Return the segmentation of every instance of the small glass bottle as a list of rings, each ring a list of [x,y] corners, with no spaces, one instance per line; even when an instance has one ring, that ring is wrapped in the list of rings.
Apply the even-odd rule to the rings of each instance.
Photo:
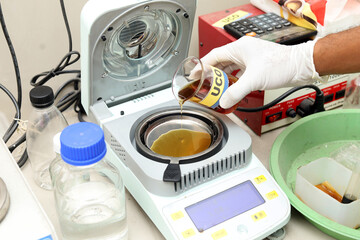
[[[55,158],[55,153],[53,150],[53,138],[55,134],[62,131],[68,124],[66,120],[62,114],[54,104],[54,97],[53,90],[47,86],[37,86],[30,91],[30,98],[33,108],[28,120],[26,135],[26,142],[27,152],[33,172],[34,181],[42,188],[48,190],[52,190],[52,185],[49,170],[50,163]]]
[[[61,147],[61,155],[62,161],[56,161],[52,164],[51,169],[52,178],[54,183],[54,194],[56,203],[56,207],[62,232],[65,239],[84,240],[93,239],[110,240],[116,239],[123,240],[127,239],[127,229],[125,199],[125,191],[122,179],[118,171],[111,163],[106,160],[106,147],[104,139],[104,134],[101,128],[97,124],[86,122],[80,122],[69,126],[63,130],[60,137]]]
[[[238,80],[236,77],[227,74],[221,70],[212,66],[202,63],[201,60],[195,57],[191,56],[182,61],[174,75],[172,83],[172,88],[174,96],[178,100],[180,105],[182,106],[184,102],[189,101],[197,103],[212,109],[223,114],[229,114],[236,110],[238,104],[236,104],[230,108],[226,109],[222,108],[219,104],[219,101],[222,95],[227,89],[230,86]]]

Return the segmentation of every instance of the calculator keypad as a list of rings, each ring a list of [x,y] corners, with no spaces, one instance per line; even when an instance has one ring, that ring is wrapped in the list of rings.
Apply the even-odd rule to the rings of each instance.
[[[292,26],[292,23],[285,19],[273,13],[267,13],[248,18],[233,22],[224,26],[224,29],[237,39],[243,36],[248,35],[260,37],[264,34],[275,31]]]

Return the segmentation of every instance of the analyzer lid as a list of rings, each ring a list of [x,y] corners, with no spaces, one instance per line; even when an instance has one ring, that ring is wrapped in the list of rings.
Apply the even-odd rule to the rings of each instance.
[[[187,56],[195,11],[196,0],[148,1],[135,1],[93,0],[88,2],[82,10],[81,18],[82,90],[82,102],[86,110],[97,101],[104,101],[109,107],[170,86],[172,77],[179,63]]]

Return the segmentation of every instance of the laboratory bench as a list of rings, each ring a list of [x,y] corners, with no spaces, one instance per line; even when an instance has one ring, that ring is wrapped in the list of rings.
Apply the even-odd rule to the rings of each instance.
[[[151,240],[160,240],[165,239],[150,219],[138,204],[128,191],[126,191],[126,197],[127,217],[129,232],[129,240],[138,240],[142,239]],[[284,240],[328,240],[333,238],[322,232],[305,219],[306,218],[293,207],[291,210],[291,218],[289,222],[285,227],[286,235]],[[277,137],[287,126],[283,127],[264,133],[260,136],[257,135],[240,120],[236,117],[230,114],[230,118],[234,121],[251,136],[252,142],[252,148],[254,153],[269,171],[269,158],[272,145]],[[48,216],[51,221],[60,240],[62,239],[60,227],[55,208],[53,192],[42,189],[35,184],[32,177],[32,172],[30,164],[28,162],[22,169],[22,171],[29,183],[32,189]],[[76,115],[71,112],[65,112],[64,116],[68,119],[69,124],[74,123],[77,121]]]

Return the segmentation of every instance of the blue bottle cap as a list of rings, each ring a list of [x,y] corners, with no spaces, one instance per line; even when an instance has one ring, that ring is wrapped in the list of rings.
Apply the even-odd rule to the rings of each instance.
[[[87,122],[81,122],[70,125],[63,130],[60,136],[61,148],[61,156],[64,161],[69,164],[76,166],[83,166],[92,164],[97,162],[105,156],[106,152],[106,147],[104,139],[104,134],[102,129],[97,125],[93,123]]]

